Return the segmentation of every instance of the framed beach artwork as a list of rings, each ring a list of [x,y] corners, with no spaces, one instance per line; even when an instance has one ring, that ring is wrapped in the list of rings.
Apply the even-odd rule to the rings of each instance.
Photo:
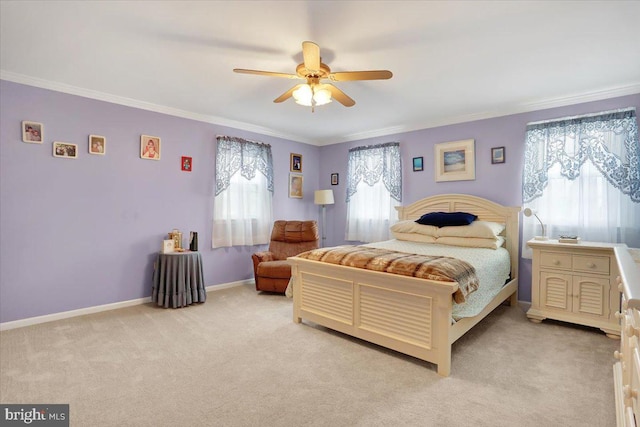
[[[423,171],[424,169],[423,161],[423,157],[415,157],[412,159],[413,163],[413,171]]]
[[[68,143],[64,142],[53,142],[53,156],[55,157],[64,158],[77,159],[78,155],[78,151],[77,144]]]
[[[435,177],[437,182],[450,181],[475,180],[475,163],[474,140],[472,139],[435,144]]]
[[[491,162],[492,164],[496,164],[505,163],[505,147],[503,146],[501,147],[495,147],[491,149]]]
[[[303,174],[297,174],[291,173],[289,176],[289,198],[303,198]]]
[[[104,136],[94,135],[89,135],[89,153],[97,155],[104,155],[106,148],[106,139]]]
[[[43,124],[35,122],[29,121],[22,121],[22,141],[28,143],[33,143],[42,144],[43,140]]]
[[[158,137],[146,135],[141,135],[140,148],[140,157],[143,159],[156,160],[160,160],[161,152],[161,139]]]

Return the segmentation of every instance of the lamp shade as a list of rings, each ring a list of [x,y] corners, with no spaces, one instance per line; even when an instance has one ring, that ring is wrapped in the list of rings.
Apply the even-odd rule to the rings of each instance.
[[[317,205],[325,205],[334,204],[334,199],[333,190],[316,190],[314,194],[314,203]]]

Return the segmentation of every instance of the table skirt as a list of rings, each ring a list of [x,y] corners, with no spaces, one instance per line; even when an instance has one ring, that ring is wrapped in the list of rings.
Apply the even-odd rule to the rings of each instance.
[[[158,306],[175,308],[182,307],[198,302],[202,303],[206,301],[206,290],[204,284],[201,253],[197,252],[184,252],[180,253],[159,254],[154,266],[153,283],[152,302],[156,302]]]

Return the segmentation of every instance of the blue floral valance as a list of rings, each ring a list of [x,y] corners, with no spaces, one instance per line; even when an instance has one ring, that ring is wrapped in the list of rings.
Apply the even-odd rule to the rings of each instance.
[[[621,110],[604,112],[596,114],[528,124],[525,145],[525,156],[523,180],[523,199],[525,203],[540,197],[548,182],[548,171],[556,164],[560,165],[560,174],[571,181],[580,175],[580,168],[589,159],[608,181],[612,185],[636,203],[640,203],[640,147],[638,141],[638,127],[635,108]]]
[[[400,150],[398,141],[377,145],[357,147],[349,150],[349,155],[347,179],[346,200],[348,203],[351,196],[356,193],[358,184],[362,181],[371,186],[382,180],[383,183],[393,199],[401,203],[402,182]]]
[[[216,190],[215,194],[217,195],[229,187],[231,178],[235,173],[240,172],[241,176],[249,180],[255,177],[257,172],[262,173],[267,179],[267,190],[273,193],[274,189],[273,178],[273,168],[271,146],[268,144],[254,142],[235,137],[221,136],[217,136],[216,165]]]

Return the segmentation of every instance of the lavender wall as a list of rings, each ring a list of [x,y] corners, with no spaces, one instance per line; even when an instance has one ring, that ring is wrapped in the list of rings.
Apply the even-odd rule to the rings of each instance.
[[[277,219],[318,219],[319,208],[313,204],[313,190],[333,188],[337,203],[327,207],[327,241],[329,245],[343,244],[346,217],[345,192],[347,152],[352,147],[392,141],[400,141],[404,168],[403,204],[407,204],[429,195],[448,193],[469,193],[512,206],[521,206],[521,179],[524,134],[526,122],[632,106],[640,109],[640,94],[619,98],[417,131],[322,147],[317,147],[230,128],[79,97],[0,80],[0,323],[9,321],[145,297],[151,294],[153,262],[161,241],[172,228],[199,232],[206,286],[216,285],[253,278],[250,254],[265,247],[211,249],[211,225],[216,135],[221,134],[258,140],[272,145],[275,176],[274,214]],[[434,143],[475,138],[476,181],[435,183],[433,169]],[[305,199],[290,199],[286,196],[290,152],[302,153],[305,182]],[[162,137],[162,158],[159,162],[139,159],[139,140],[141,133]],[[20,123],[23,119],[44,123],[44,144],[21,143]],[[74,160],[53,158],[52,141],[61,141],[79,144],[79,158]],[[530,261],[520,260],[520,300],[530,300]],[[87,140],[89,134],[105,135],[107,139],[106,156],[88,155]],[[490,147],[506,146],[506,164],[493,165],[490,161]],[[193,157],[193,173],[180,171],[180,159],[183,155]],[[411,172],[412,157],[424,156],[425,171]],[[330,186],[330,175],[333,171],[340,174],[340,185]]]
[[[318,219],[319,209],[313,203],[313,190],[318,189],[318,147],[210,124],[8,82],[0,81],[0,323],[9,321],[150,296],[154,259],[162,240],[171,229],[177,228],[184,232],[197,231],[203,259],[205,283],[209,286],[253,278],[250,254],[265,247],[243,247],[211,250],[212,195],[215,166],[215,136],[219,134],[242,137],[271,144],[274,162],[274,216],[279,219]],[[304,199],[289,199],[287,193],[290,151],[303,155]],[[139,156],[140,134],[159,136],[162,140],[161,161],[142,160]],[[21,142],[21,124],[23,120],[44,123],[44,144],[30,144]],[[52,141],[78,143],[79,158],[74,160],[52,157]],[[88,134],[104,135],[107,139],[106,156],[88,155]],[[180,168],[180,156],[193,156],[193,173],[182,172]]]
[[[327,224],[332,227],[327,233],[327,245],[344,244],[346,216],[346,177],[348,150],[353,147],[395,141],[400,142],[403,167],[403,204],[408,204],[427,196],[452,193],[462,193],[480,196],[504,205],[518,206],[522,204],[521,189],[526,123],[536,121],[633,106],[640,112],[640,94],[557,108],[543,110],[422,130],[322,147],[320,154],[321,175],[320,187],[333,188],[337,204],[327,207]],[[475,181],[465,181],[436,183],[434,169],[434,145],[438,143],[475,138],[476,177]],[[531,262],[527,259],[520,259],[519,300],[531,301]],[[491,164],[491,147],[506,146],[506,164]],[[412,172],[412,157],[424,157],[424,171]],[[330,175],[333,171],[339,173],[340,181],[339,186],[330,186]]]

